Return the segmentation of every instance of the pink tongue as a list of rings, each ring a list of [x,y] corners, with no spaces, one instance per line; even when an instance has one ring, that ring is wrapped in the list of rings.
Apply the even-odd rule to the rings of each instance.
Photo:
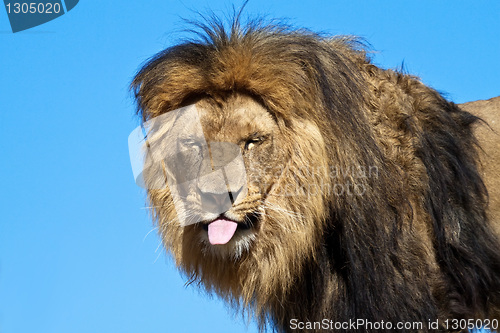
[[[208,224],[208,234],[209,240],[212,245],[221,244],[225,244],[230,241],[234,234],[237,228],[237,223],[233,221],[222,219],[218,219]]]

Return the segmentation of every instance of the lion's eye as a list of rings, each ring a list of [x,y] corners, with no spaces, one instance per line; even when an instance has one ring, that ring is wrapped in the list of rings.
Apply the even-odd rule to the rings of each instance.
[[[202,148],[202,144],[199,142],[195,140],[191,139],[187,139],[185,140],[181,140],[181,145],[183,149],[188,150],[194,152],[200,152]]]
[[[246,141],[245,146],[245,150],[249,150],[253,149],[256,145],[262,142],[264,140],[261,138],[257,138],[255,139],[250,139]]]

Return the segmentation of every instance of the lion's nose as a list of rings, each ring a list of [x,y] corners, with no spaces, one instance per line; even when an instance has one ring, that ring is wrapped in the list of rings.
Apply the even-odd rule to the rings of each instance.
[[[244,165],[239,146],[231,143],[223,142],[215,142],[211,141],[209,146],[210,154],[210,158],[205,158],[200,172],[200,176],[197,180],[197,185],[198,193],[201,197],[202,209],[212,213],[223,213],[230,209],[233,204],[246,195],[246,174]]]
[[[227,193],[203,193],[201,194],[202,198],[202,202],[204,206],[207,206],[212,207],[217,209],[217,211],[222,210],[226,210],[230,208],[232,204],[231,196],[229,192],[225,192]]]
[[[208,211],[222,213],[230,209],[232,205],[236,200],[238,196],[243,190],[244,186],[240,186],[238,189],[232,188],[230,191],[227,186],[213,186],[213,184],[209,184],[201,182],[197,184],[203,208]]]

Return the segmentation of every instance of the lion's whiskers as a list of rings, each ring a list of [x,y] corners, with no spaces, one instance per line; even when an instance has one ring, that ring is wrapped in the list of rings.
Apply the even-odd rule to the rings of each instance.
[[[272,216],[266,213],[266,210],[272,211],[279,214],[281,216],[290,218],[292,223],[288,223],[286,225],[282,223],[277,224],[281,229],[290,232],[300,233],[304,233],[304,231],[300,230],[297,226],[302,224],[305,219],[304,215],[300,213],[292,211],[268,202],[265,202],[260,206],[264,208],[263,211],[259,211],[257,214],[261,216],[266,216],[264,217],[272,218]],[[294,224],[293,222],[298,222]]]
[[[143,240],[143,243],[149,235],[154,231],[160,229],[157,227],[152,228],[144,237]]]
[[[295,219],[305,219],[305,216],[301,213],[286,209],[282,207],[276,205],[269,202],[264,202],[261,207],[267,208],[274,211],[279,213],[283,216],[287,216],[291,217]]]

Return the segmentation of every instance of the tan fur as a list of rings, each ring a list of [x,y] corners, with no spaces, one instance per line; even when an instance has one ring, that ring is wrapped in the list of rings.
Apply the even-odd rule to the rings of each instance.
[[[480,146],[481,170],[489,195],[489,210],[490,220],[500,238],[500,97],[496,97],[488,100],[471,102],[459,105],[461,108],[481,118],[485,122],[479,122],[476,126],[476,133]]]

